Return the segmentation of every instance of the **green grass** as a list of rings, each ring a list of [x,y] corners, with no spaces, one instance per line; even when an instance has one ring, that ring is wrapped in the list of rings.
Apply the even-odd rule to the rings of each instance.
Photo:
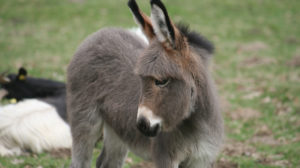
[[[216,49],[213,68],[214,76],[217,82],[220,94],[228,105],[224,109],[224,113],[228,143],[238,142],[255,149],[254,153],[271,160],[267,162],[260,162],[256,157],[240,154],[226,154],[227,146],[220,158],[231,163],[235,163],[240,167],[296,167],[300,165],[299,153],[300,149],[300,67],[291,66],[287,64],[293,57],[300,54],[300,0],[283,1],[267,0],[188,0],[184,1],[178,0],[164,0],[173,21],[183,21],[190,24],[192,28],[200,32],[214,42]],[[125,1],[115,0],[104,1],[98,0],[87,0],[80,2],[73,0],[32,0],[28,1],[22,0],[0,0],[0,72],[7,70],[14,73],[21,66],[27,67],[30,75],[65,81],[65,73],[67,65],[80,42],[88,35],[103,27],[112,26],[129,28],[135,26],[132,16]],[[16,157],[0,157],[0,167],[14,168],[25,167],[67,167],[70,161],[69,157],[63,158],[58,158],[47,153],[42,154]],[[246,108],[256,111],[259,115],[255,117],[245,118],[243,114],[237,118],[231,116],[245,112]],[[251,141],[262,136],[270,137],[277,143],[271,145],[264,141],[260,142]],[[137,1],[143,10],[149,14],[150,9],[148,1]],[[268,128],[266,135],[258,135],[262,127]],[[101,148],[99,144],[94,153],[94,162]],[[133,159],[133,164],[142,161],[136,157],[130,154]],[[22,163],[16,164],[11,163],[16,159],[24,161]],[[247,96],[255,92],[259,92],[256,96]],[[260,43],[256,47],[254,43]],[[130,168],[129,163],[125,167]]]

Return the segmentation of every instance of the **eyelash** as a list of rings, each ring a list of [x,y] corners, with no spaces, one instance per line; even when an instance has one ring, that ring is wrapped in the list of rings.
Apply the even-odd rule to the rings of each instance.
[[[158,80],[156,79],[155,81],[155,85],[159,87],[164,87],[171,81],[169,80],[171,79],[167,78],[162,80]]]

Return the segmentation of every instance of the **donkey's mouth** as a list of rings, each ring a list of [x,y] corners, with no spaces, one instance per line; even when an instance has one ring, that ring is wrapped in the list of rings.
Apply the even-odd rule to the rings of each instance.
[[[137,127],[141,133],[145,135],[146,136],[151,137],[155,137],[159,132],[161,127],[160,124],[150,125],[150,123],[146,118],[142,117],[138,120],[137,125]]]

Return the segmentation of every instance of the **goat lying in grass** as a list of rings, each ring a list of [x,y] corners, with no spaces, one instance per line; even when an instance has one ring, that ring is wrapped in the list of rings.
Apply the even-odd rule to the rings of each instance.
[[[64,83],[46,79],[27,77],[27,72],[24,68],[20,68],[18,74],[10,74],[6,76],[2,75],[0,77],[0,86],[5,94],[3,99],[15,99],[19,102],[15,104],[11,104],[0,107],[0,156],[15,155],[19,155],[24,151],[30,151],[36,153],[62,148],[70,148],[72,143],[70,129],[66,121],[65,85]]]

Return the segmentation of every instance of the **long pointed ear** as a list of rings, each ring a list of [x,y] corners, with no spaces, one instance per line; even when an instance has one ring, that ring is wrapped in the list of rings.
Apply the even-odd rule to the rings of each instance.
[[[142,12],[141,11],[138,6],[135,0],[129,0],[128,3],[128,5],[132,12],[136,22],[140,27],[149,40],[153,39],[155,36],[153,28],[151,22],[150,18]]]
[[[176,47],[176,40],[175,42],[177,28],[174,26],[169,17],[166,9],[163,3],[159,0],[151,0],[151,18],[153,26],[156,36],[161,43],[168,43],[171,47],[175,49]]]

